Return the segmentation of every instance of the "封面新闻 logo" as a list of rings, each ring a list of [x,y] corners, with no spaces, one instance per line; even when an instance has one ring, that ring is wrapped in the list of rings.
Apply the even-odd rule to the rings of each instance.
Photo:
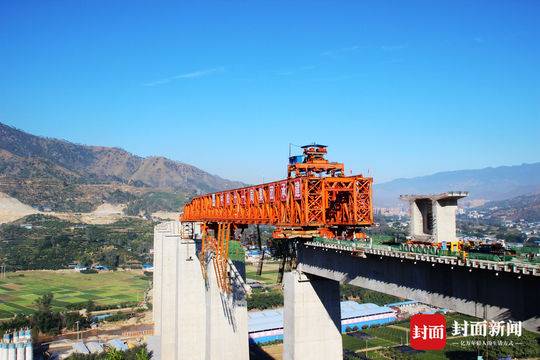
[[[413,349],[420,350],[439,350],[444,348],[446,344],[446,318],[441,314],[415,314],[410,319],[410,344]]]

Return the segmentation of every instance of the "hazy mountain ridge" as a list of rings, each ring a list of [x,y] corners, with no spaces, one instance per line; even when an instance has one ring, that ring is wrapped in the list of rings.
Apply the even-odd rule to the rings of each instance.
[[[196,194],[244,186],[241,182],[230,181],[208,173],[191,165],[161,157],[153,157],[143,158],[119,148],[75,144],[64,140],[36,136],[0,123],[0,190],[34,207],[65,211],[91,211],[104,202],[134,201],[136,197],[148,192],[171,193],[173,198],[187,198]],[[162,210],[174,210],[167,207],[160,209],[159,205],[153,204],[152,208]]]
[[[400,206],[399,195],[403,194],[444,192],[450,190],[459,190],[470,191],[469,200],[484,200],[489,201],[502,200],[524,195],[540,192],[540,162],[536,163],[511,166],[490,167],[482,169],[449,171],[426,176],[411,178],[403,178],[379,184],[374,185],[374,202],[376,207],[393,207]]]
[[[487,211],[490,217],[505,220],[509,220],[518,221],[522,219],[526,221],[535,222],[540,221],[540,193],[535,194],[519,196],[511,199],[495,201],[490,202],[481,207],[481,209]]]

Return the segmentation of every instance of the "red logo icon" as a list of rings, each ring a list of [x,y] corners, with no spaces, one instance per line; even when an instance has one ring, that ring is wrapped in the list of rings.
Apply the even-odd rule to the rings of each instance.
[[[415,314],[410,319],[410,344],[413,349],[420,350],[439,350],[444,348],[446,343],[446,318],[441,314]]]

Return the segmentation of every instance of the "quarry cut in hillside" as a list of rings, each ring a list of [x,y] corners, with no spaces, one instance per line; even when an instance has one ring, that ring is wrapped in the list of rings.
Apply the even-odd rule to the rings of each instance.
[[[11,222],[23,217],[33,214],[40,213],[37,210],[25,204],[14,198],[9,196],[4,193],[0,192],[0,223],[6,223]]]
[[[64,220],[81,223],[90,224],[111,224],[123,218],[131,217],[124,214],[125,205],[122,205],[105,203],[99,206],[94,211],[85,213],[63,212],[41,212],[0,191],[0,224],[9,223],[23,218],[26,216],[34,214],[42,214],[52,216]]]

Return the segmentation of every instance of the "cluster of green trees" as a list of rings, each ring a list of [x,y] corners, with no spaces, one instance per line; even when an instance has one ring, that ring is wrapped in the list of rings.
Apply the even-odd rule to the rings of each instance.
[[[262,290],[264,291],[257,291],[253,292],[251,296],[248,297],[247,302],[248,310],[257,309],[261,310],[283,306],[283,296],[282,292],[277,290],[272,290],[268,291]]]
[[[381,306],[388,303],[397,302],[401,300],[400,298],[386,294],[350,285],[341,285],[340,288],[341,300],[351,300],[363,303],[374,303]],[[273,290],[262,290],[254,291],[251,296],[248,297],[247,302],[248,310],[256,309],[261,310],[279,307],[283,307],[283,292],[279,289],[275,289]]]
[[[152,353],[147,350],[146,346],[142,345],[125,351],[120,351],[112,348],[103,353],[99,354],[74,354],[68,357],[67,360],[150,360],[152,357]]]
[[[477,220],[464,219],[460,218],[458,221],[459,232],[464,235],[480,237],[481,238],[487,236],[493,236],[498,239],[502,239],[508,242],[521,243],[527,241],[527,235],[516,228],[509,228],[500,224],[498,221],[492,220],[483,220],[480,222]]]
[[[403,300],[397,297],[383,293],[378,292],[354,286],[345,284],[340,286],[340,292],[342,300],[351,300],[356,301],[362,303],[373,303],[381,306],[385,304],[396,302]]]
[[[408,233],[408,228],[401,225],[396,225],[396,223],[399,223],[399,218],[395,216],[387,216],[376,214],[375,217],[375,222],[379,224],[379,226],[370,228],[366,231],[371,237],[375,237],[378,235],[384,235],[389,237],[389,239],[396,239],[399,241],[404,241]]]
[[[0,225],[0,251],[8,270],[59,269],[65,268],[74,263],[80,263],[87,266],[96,263],[107,266],[113,269],[118,267],[127,266],[134,262],[143,262],[150,261],[151,257],[149,251],[153,243],[153,228],[154,224],[150,221],[137,219],[128,219],[119,221],[113,224],[103,225],[83,225],[57,219],[53,217],[41,215],[31,215],[15,223]],[[30,229],[20,224],[31,225]]]

